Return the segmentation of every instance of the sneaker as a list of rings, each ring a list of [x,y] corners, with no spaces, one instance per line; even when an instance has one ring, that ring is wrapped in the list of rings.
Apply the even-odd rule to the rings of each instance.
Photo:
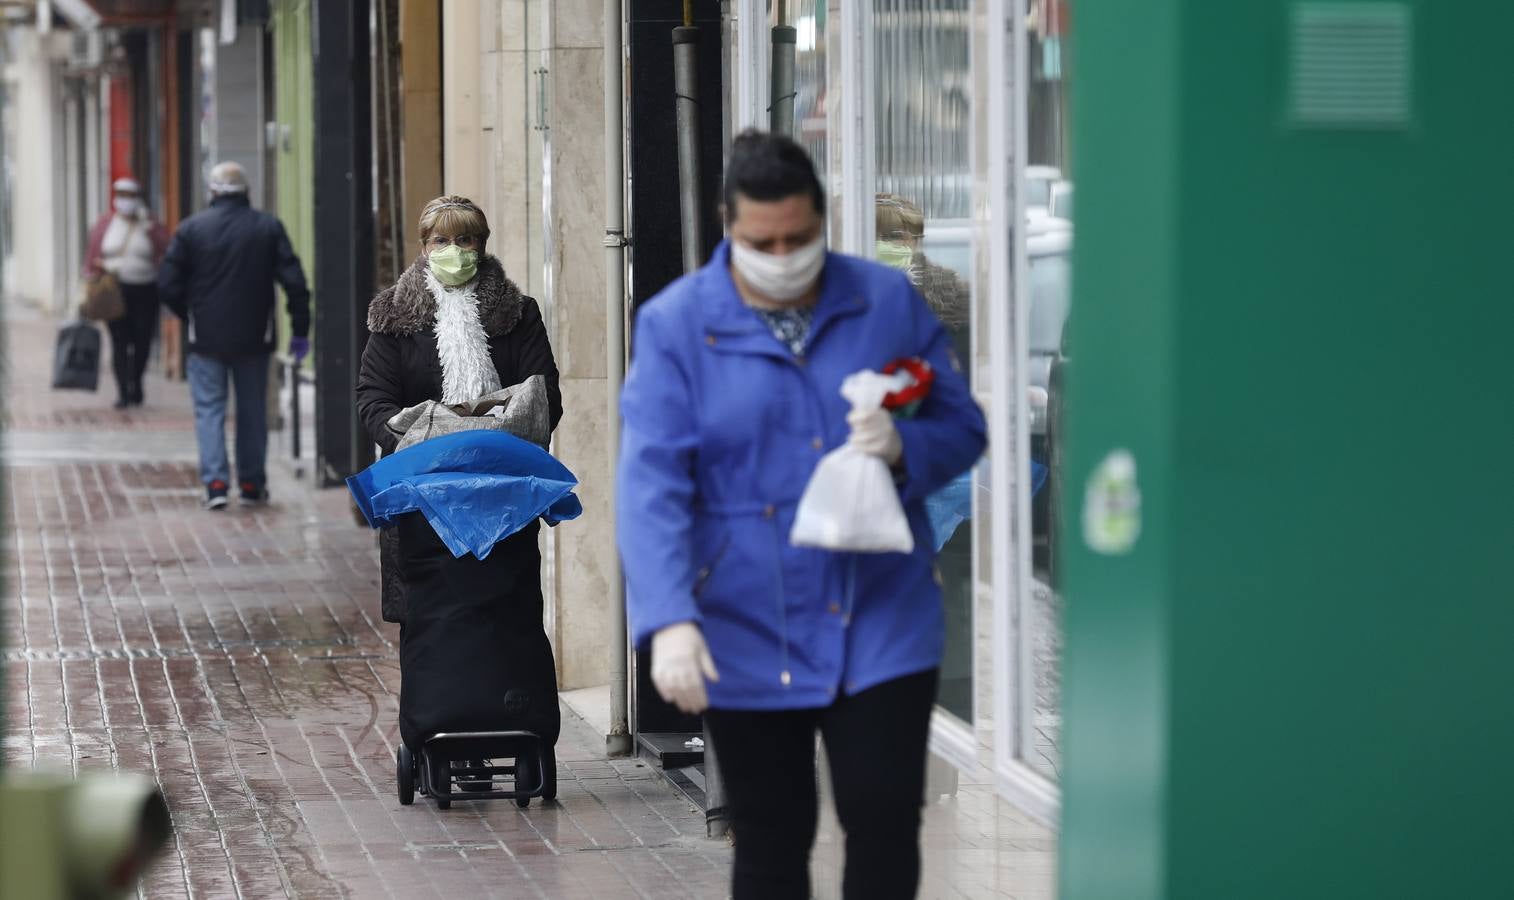
[[[250,482],[243,482],[240,486],[239,504],[243,506],[257,506],[266,505],[269,501],[270,495],[267,489]]]
[[[207,487],[207,497],[203,506],[208,510],[221,510],[226,508],[228,504],[228,485],[223,481],[214,479]]]

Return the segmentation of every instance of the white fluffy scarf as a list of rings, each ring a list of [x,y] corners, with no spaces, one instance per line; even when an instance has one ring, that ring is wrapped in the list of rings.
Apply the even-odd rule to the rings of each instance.
[[[480,320],[476,295],[477,279],[455,288],[443,286],[429,270],[425,274],[427,287],[437,304],[436,317],[434,329],[443,373],[442,403],[455,404],[476,399],[501,389],[500,380],[489,353],[487,336]]]

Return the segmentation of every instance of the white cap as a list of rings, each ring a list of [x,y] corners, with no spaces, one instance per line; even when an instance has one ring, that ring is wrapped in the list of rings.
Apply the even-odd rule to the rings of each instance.
[[[141,194],[141,189],[140,184],[134,179],[128,177],[124,177],[115,180],[112,185],[113,191],[119,193],[124,192]]]

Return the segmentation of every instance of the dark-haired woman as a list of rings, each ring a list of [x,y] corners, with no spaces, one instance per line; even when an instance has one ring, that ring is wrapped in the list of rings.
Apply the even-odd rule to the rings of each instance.
[[[623,440],[618,481],[619,537],[633,640],[652,649],[652,680],[663,697],[688,713],[703,713],[719,757],[735,839],[734,898],[809,898],[808,860],[816,829],[815,735],[823,736],[846,846],[844,896],[877,900],[915,896],[920,872],[918,837],[929,724],[944,639],[942,602],[924,498],[973,465],[985,449],[985,419],[968,392],[946,333],[903,273],[870,261],[827,252],[824,241],[824,194],[805,151],[786,138],[748,132],[735,140],[726,169],[727,238],[705,267],[673,284],[641,309],[622,401]],[[851,554],[792,547],[788,540],[798,500],[821,456],[846,442],[890,465],[916,544],[913,553]],[[845,376],[904,357],[923,357],[937,372],[934,388],[913,417],[896,421],[886,410],[851,415],[839,389]]]

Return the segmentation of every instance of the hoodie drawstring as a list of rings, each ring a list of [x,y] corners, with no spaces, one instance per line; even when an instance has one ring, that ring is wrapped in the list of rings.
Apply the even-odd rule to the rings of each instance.
[[[789,667],[789,648],[786,618],[786,594],[783,567],[783,545],[777,517],[771,518],[775,546],[778,622],[780,641],[780,656],[781,662],[780,683],[787,688],[791,683],[792,677]]]

